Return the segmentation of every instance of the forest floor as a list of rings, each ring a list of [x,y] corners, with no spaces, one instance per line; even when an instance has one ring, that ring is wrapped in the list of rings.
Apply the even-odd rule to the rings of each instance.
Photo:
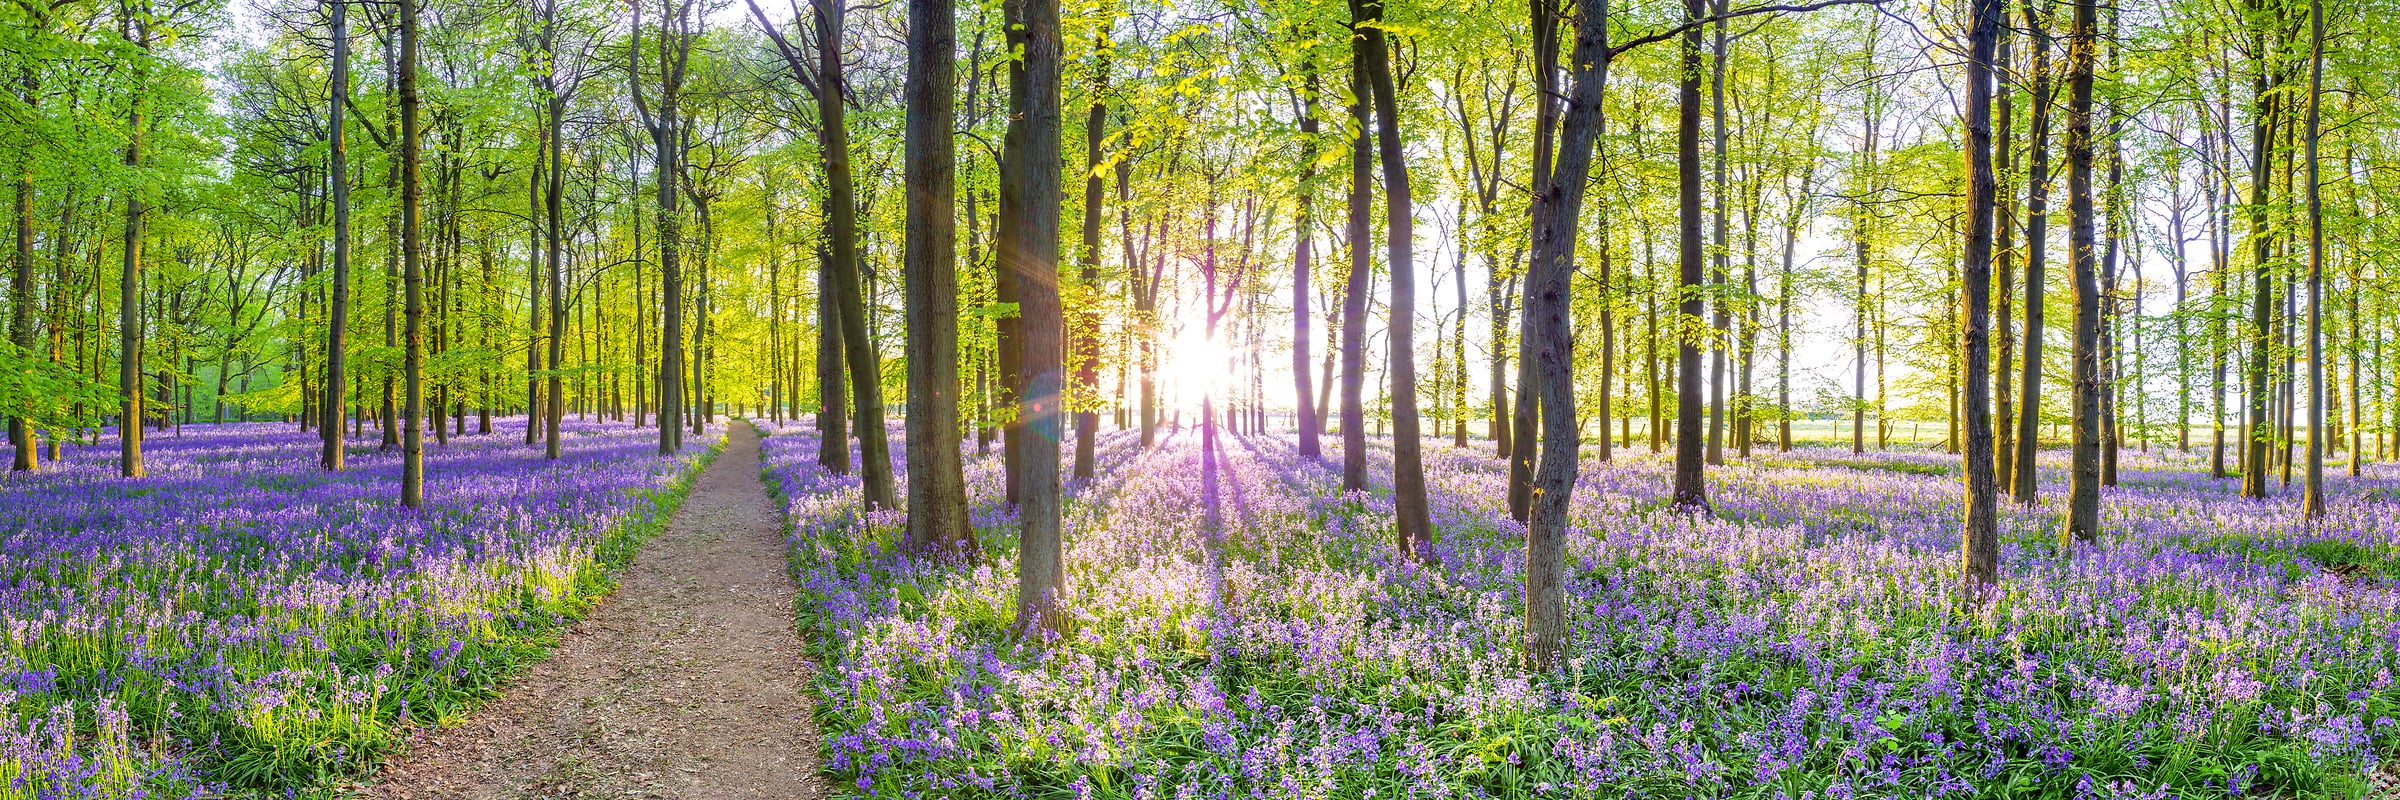
[[[829,794],[820,774],[818,738],[804,684],[809,667],[794,633],[793,588],[786,569],[779,514],[760,483],[759,434],[747,424],[735,422],[725,450],[704,472],[664,530],[642,549],[615,592],[564,635],[555,653],[506,686],[501,697],[454,726],[421,732],[359,795],[384,800],[427,798],[815,798]]]

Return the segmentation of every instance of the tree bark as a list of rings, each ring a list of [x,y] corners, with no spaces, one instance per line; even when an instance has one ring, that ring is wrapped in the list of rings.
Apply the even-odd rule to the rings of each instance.
[[[348,84],[348,34],[346,16],[347,0],[331,0],[329,9],[332,43],[328,109],[329,165],[333,211],[332,278],[326,345],[327,364],[323,408],[321,466],[328,471],[344,471],[343,417],[345,410],[347,328],[349,307],[350,215],[346,136],[343,113]]]
[[[143,319],[140,302],[141,273],[146,207],[138,190],[127,191],[121,251],[122,259],[119,296],[120,362],[119,379],[120,401],[119,431],[120,477],[135,478],[145,476],[142,446],[144,427],[143,366]],[[142,166],[142,148],[144,136],[144,90],[136,89],[131,100],[126,131],[128,137],[122,161],[129,172],[138,172]],[[146,22],[126,20],[124,33],[130,40],[138,34],[137,46],[146,54],[152,41]]]
[[[2067,526],[2061,537],[2062,551],[2077,542],[2090,542],[2098,538],[2103,415],[2100,334],[2101,302],[2094,237],[2095,215],[2092,181],[2094,150],[2092,117],[2094,72],[2097,43],[2095,4],[2077,3],[2069,45],[2070,94],[2066,145],[2069,168],[2070,257],[2075,285],[2072,468]]]
[[[546,108],[548,161],[544,204],[549,314],[547,362],[551,367],[544,396],[544,451],[546,460],[555,460],[560,457],[563,445],[561,429],[564,413],[564,399],[562,370],[565,329],[565,308],[562,252],[564,220],[563,116],[567,109],[566,98],[559,92],[555,77],[546,75],[544,81],[548,90]],[[552,52],[555,33],[555,19],[546,19],[543,37],[543,51]],[[554,13],[555,4],[553,0],[545,7]]]
[[[1700,345],[1691,334],[1703,326],[1705,267],[1702,233],[1700,130],[1702,68],[1701,25],[1692,25],[1681,35],[1681,51],[1677,145],[1679,209],[1679,257],[1677,322],[1673,329],[1677,345],[1677,406],[1672,505],[1684,513],[1708,513],[1710,509],[1703,480],[1704,434],[1702,418],[1706,404],[1702,395]],[[1705,0],[1685,0],[1686,22],[1696,22],[1706,14]]]
[[[1710,260],[1713,267],[1709,294],[1713,317],[1710,324],[1706,464],[1723,465],[1724,428],[1726,420],[1726,362],[1730,317],[1727,301],[1729,278],[1728,167],[1725,103],[1725,80],[1728,43],[1727,21],[1723,18],[1727,0],[1710,0],[1718,18],[1713,29],[1710,90],[1711,104],[1713,170],[1711,200],[1713,220]],[[1873,129],[1869,127],[1871,153]]]
[[[2022,336],[2022,375],[2011,488],[2015,502],[2030,506],[2039,502],[2037,489],[2043,333],[2043,310],[2048,232],[2049,141],[2051,86],[2049,73],[2051,40],[2044,21],[2046,0],[2024,0],[2023,11],[2030,39],[2033,82],[2027,190],[2027,247],[2024,300],[2025,320]]]
[[[1375,129],[1386,200],[1387,266],[1391,274],[1387,346],[1393,428],[1394,498],[1400,550],[1428,564],[1435,563],[1430,516],[1422,463],[1422,440],[1413,344],[1415,275],[1413,264],[1413,208],[1410,181],[1399,131],[1399,113],[1386,36],[1380,25],[1384,0],[1350,0],[1352,15],[1365,34],[1353,41],[1362,83],[1370,87],[1375,111]],[[1364,239],[1353,239],[1353,248],[1363,245]]]
[[[2255,108],[2252,118],[2252,163],[2249,200],[2254,280],[2250,352],[2246,398],[2248,409],[2245,428],[2241,496],[2257,499],[2265,499],[2274,437],[2269,405],[2269,373],[2272,360],[2275,298],[2273,238],[2269,233],[2269,204],[2272,173],[2272,137],[2282,109],[2265,60],[2266,36],[2263,30],[2253,30],[2251,44]],[[2252,13],[2259,13],[2263,1],[2250,3]]]
[[[1101,321],[1099,312],[1100,282],[1100,234],[1105,193],[1101,170],[1101,143],[1105,128],[1106,106],[1102,96],[1107,90],[1109,75],[1109,24],[1105,20],[1094,35],[1095,81],[1085,127],[1086,161],[1081,246],[1079,253],[1081,286],[1084,292],[1081,331],[1074,344],[1078,352],[1077,383],[1081,390],[1076,417],[1075,455],[1072,475],[1076,481],[1088,481],[1093,477],[1096,456],[1098,381]]]
[[[1995,222],[1993,212],[1997,188],[1992,162],[1993,137],[1991,115],[1996,40],[2000,36],[2004,0],[1973,0],[1969,7],[1965,122],[1966,139],[1967,227],[1961,274],[1964,309],[1961,342],[1963,365],[1961,409],[1965,442],[1963,460],[1967,497],[1961,552],[1965,580],[1978,599],[1998,584],[1999,540],[1993,428],[1985,423],[1990,414],[1989,314]]]
[[[1556,160],[1533,200],[1532,258],[1527,277],[1525,318],[1529,320],[1519,359],[1537,365],[1543,438],[1526,542],[1526,650],[1534,669],[1548,673],[1564,667],[1569,646],[1564,596],[1567,515],[1579,466],[1580,434],[1572,392],[1573,344],[1570,314],[1575,234],[1594,150],[1604,125],[1603,97],[1610,57],[1607,27],[1609,9],[1606,0],[1588,0],[1578,5],[1571,83]],[[1687,67],[1696,67],[1692,52],[1687,50]],[[1695,9],[1699,0],[1687,0]]]
[[[860,274],[855,201],[842,87],[844,83],[841,44],[844,33],[844,7],[836,0],[814,0],[819,62],[817,96],[821,155],[826,163],[829,213],[826,222],[835,305],[839,313],[845,359],[854,404],[854,431],[858,441],[865,506],[870,509],[897,509],[883,408],[880,367],[873,342],[869,338]]]
[[[18,164],[14,195],[14,251],[10,296],[12,300],[10,336],[20,358],[32,358],[35,342],[33,288],[33,206],[32,151],[30,146],[21,146],[18,151]],[[10,417],[8,431],[14,454],[11,471],[35,471],[38,467],[38,450],[33,431],[33,422],[23,417]],[[21,74],[21,101],[30,109],[37,104],[38,89],[33,71],[29,66]]]
[[[523,444],[534,445],[540,438],[543,426],[537,421],[544,415],[541,397],[541,374],[542,340],[546,333],[543,323],[546,264],[543,254],[548,244],[541,217],[529,212],[531,231],[529,242],[528,276],[529,302],[527,307],[526,384],[526,425]],[[529,210],[541,208],[549,160],[548,129],[545,125],[539,132],[528,197]]]
[[[955,12],[953,0],[911,0],[905,130],[907,202],[905,270],[909,388],[906,427],[909,538],[919,549],[968,551],[973,543],[960,455],[958,408],[956,267],[954,106],[955,86]]]
[[[1363,70],[1354,65],[1350,75],[1352,103],[1349,110],[1356,127],[1351,133],[1351,170],[1347,209],[1347,244],[1350,262],[1343,302],[1341,370],[1341,433],[1344,444],[1342,491],[1365,491],[1367,458],[1363,395],[1365,380],[1365,328],[1371,270],[1372,143],[1369,138],[1371,92]],[[1354,44],[1353,62],[1362,57]]]
[[[2306,203],[2309,244],[2307,285],[2309,294],[2308,339],[2309,381],[2309,426],[2303,516],[2312,520],[2324,515],[2326,504],[2323,487],[2326,389],[2322,324],[2324,249],[2319,149],[2324,43],[2323,0],[2310,0],[2310,83],[2303,131]],[[2352,463],[2357,462],[2354,445]]]
[[[1017,628],[1027,634],[1057,632],[1064,616],[1064,578],[1059,477],[1061,338],[1063,323],[1057,285],[1060,190],[1060,79],[1062,49],[1057,0],[1005,0],[1009,45],[1023,54],[1010,64],[1010,119],[1002,151],[1001,200],[998,249],[1003,271],[1019,281],[1022,405],[1012,436],[1027,439],[1020,455],[1020,474]]]
[[[654,150],[656,190],[656,230],[659,241],[662,279],[658,425],[660,455],[672,455],[681,450],[686,397],[684,391],[685,351],[683,337],[684,278],[681,252],[683,235],[676,182],[681,173],[679,154],[682,149],[680,103],[693,34],[691,29],[689,0],[661,0],[661,17],[657,50],[661,81],[657,115],[653,120],[645,112],[643,121],[650,134]],[[639,36],[639,2],[635,3],[633,55],[637,67],[629,72],[637,108],[641,106],[638,62],[642,57]]]
[[[1321,459],[1320,420],[1316,410],[1316,394],[1319,388],[1310,380],[1310,303],[1314,216],[1313,201],[1315,194],[1317,151],[1321,126],[1317,117],[1319,110],[1319,79],[1314,62],[1303,65],[1306,98],[1298,122],[1302,144],[1301,167],[1295,211],[1292,304],[1293,318],[1292,365],[1295,388],[1295,418],[1300,458]],[[1128,258],[1129,269],[1135,269],[1134,262]]]
[[[400,44],[398,75],[400,102],[400,148],[402,203],[402,269],[404,290],[403,375],[401,506],[412,509],[422,507],[423,479],[424,369],[424,289],[422,216],[420,103],[418,83],[419,12],[417,0],[399,0]]]
[[[818,394],[819,465],[835,474],[848,474],[851,468],[850,440],[841,315],[838,309],[830,255],[824,246],[818,247],[818,351],[815,359]]]

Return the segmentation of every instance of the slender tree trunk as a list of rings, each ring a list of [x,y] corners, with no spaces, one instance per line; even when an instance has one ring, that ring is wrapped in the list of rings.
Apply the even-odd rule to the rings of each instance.
[[[120,414],[118,422],[121,477],[136,478],[145,476],[142,445],[144,431],[143,386],[143,322],[140,294],[146,207],[138,191],[128,191],[121,249],[122,263],[119,298],[120,364],[119,376]],[[133,93],[126,131],[128,137],[122,162],[130,173],[142,169],[145,98],[142,89]],[[127,38],[134,38],[138,27],[138,47],[146,53],[152,43],[147,21],[125,21]]]
[[[1604,126],[1603,98],[1610,57],[1607,28],[1609,9],[1606,0],[1590,0],[1578,5],[1571,83],[1556,159],[1533,200],[1532,259],[1527,276],[1525,317],[1528,321],[1519,359],[1537,365],[1543,435],[1536,486],[1526,538],[1526,651],[1533,668],[1550,673],[1564,667],[1569,646],[1565,602],[1567,516],[1579,464],[1580,436],[1573,396],[1573,342],[1569,316],[1575,233],[1595,147]],[[1687,102],[1696,94],[1696,33],[1686,36]],[[1696,131],[1696,101],[1686,106],[1686,117]],[[1699,0],[1686,0],[1696,16]]]
[[[2097,45],[2095,4],[2077,3],[2069,43],[2070,94],[2066,145],[2069,167],[2070,258],[2075,282],[2073,443],[2069,509],[2066,529],[2061,536],[2062,550],[2098,538],[2102,436],[2102,359],[2099,327],[2102,301],[2098,279],[2094,237],[2095,215],[2092,181],[2094,150],[2092,118],[2094,71]]]
[[[1372,143],[1370,139],[1370,91],[1363,68],[1354,65],[1351,74],[1351,114],[1356,126],[1351,139],[1351,166],[1346,235],[1350,266],[1343,301],[1341,376],[1341,432],[1344,444],[1342,491],[1365,491],[1367,459],[1364,401],[1365,369],[1365,328],[1371,272]],[[1362,57],[1354,45],[1353,62]]]
[[[1703,322],[1703,285],[1706,279],[1702,231],[1700,131],[1702,68],[1701,26],[1693,25],[1681,36],[1681,68],[1677,146],[1679,208],[1677,342],[1677,410],[1672,505],[1685,513],[1704,514],[1710,511],[1703,478],[1704,442],[1700,344],[1685,332],[1701,329]],[[1685,0],[1686,23],[1699,21],[1707,12],[1702,0]]]
[[[547,363],[552,367],[547,383],[543,429],[545,459],[556,461],[561,455],[563,445],[561,429],[564,415],[562,373],[565,308],[562,252],[564,231],[563,118],[568,105],[555,76],[545,76],[547,134],[544,138],[548,154],[544,207],[546,244],[549,320]],[[555,19],[545,19],[542,48],[546,54],[554,51]],[[545,7],[551,14],[555,14],[556,0],[549,0]]]
[[[2307,323],[2310,398],[2303,515],[2311,520],[2325,513],[2324,489],[2325,382],[2322,310],[2323,300],[2324,237],[2319,160],[2320,114],[2323,74],[2324,29],[2322,0],[2310,0],[2310,34],[2309,91],[2302,138],[2304,143],[2306,207],[2309,242],[2308,271],[2309,314]]]
[[[2273,237],[2269,235],[2269,189],[2271,185],[2272,133],[2282,110],[2265,62],[2265,33],[2252,31],[2255,110],[2253,114],[2250,215],[2254,279],[2249,371],[2246,377],[2248,384],[2241,495],[2262,500],[2267,496],[2269,457],[2274,438],[2268,395],[2276,298],[2273,277]]]
[[[35,346],[33,287],[33,228],[32,221],[34,192],[31,147],[19,146],[14,196],[14,251],[11,287],[11,338],[20,357],[32,358]],[[35,471],[38,466],[38,449],[33,430],[33,422],[21,416],[9,418],[9,438],[14,451],[11,471]],[[38,87],[32,68],[26,68],[21,75],[21,100],[30,110],[37,102]]]
[[[637,255],[632,264],[634,296],[634,359],[633,363],[634,407],[634,428],[644,427],[649,410],[650,397],[649,378],[657,374],[650,365],[648,351],[649,310],[651,306],[643,273],[645,259],[638,256],[644,251],[642,217],[638,209],[638,180],[634,163],[635,140],[628,135],[626,142],[628,149],[628,206],[634,209],[628,215],[631,229],[633,250]]]
[[[387,352],[400,346],[398,312],[402,280],[400,247],[387,245],[384,249],[383,345]],[[398,419],[398,386],[394,376],[388,371],[381,382],[379,425],[381,432],[380,452],[389,452],[402,447]],[[398,57],[396,37],[384,38],[386,90],[395,97],[398,93]],[[386,212],[385,217],[385,242],[398,243],[403,240],[402,213]],[[384,127],[393,144],[401,136],[398,103],[385,105]],[[399,191],[403,184],[401,159],[387,156],[386,191]],[[532,421],[529,408],[528,425]]]
[[[333,211],[332,282],[327,333],[325,390],[321,406],[323,410],[321,466],[336,473],[344,469],[343,417],[345,410],[347,329],[349,308],[350,214],[346,137],[342,101],[348,89],[348,35],[346,17],[347,0],[331,0],[329,9],[332,43],[331,69],[328,107],[329,165]]]
[[[1859,157],[1856,209],[1852,226],[1855,278],[1853,304],[1854,325],[1853,346],[1854,385],[1852,412],[1852,453],[1864,452],[1867,405],[1866,384],[1870,323],[1875,308],[1869,292],[1870,271],[1872,266],[1872,212],[1867,205],[1879,192],[1876,155],[1880,136],[1881,119],[1874,66],[1874,40],[1870,39],[1864,63],[1868,73],[1862,78],[1866,91],[1862,146]],[[1879,432],[1883,424],[1879,391],[1876,416]]]
[[[2228,88],[2218,107],[2226,111],[2226,115],[2217,119],[2214,134],[2207,139],[2216,145],[2214,160],[2222,179],[2211,182],[2207,192],[2210,219],[2211,283],[2209,326],[2211,369],[2211,478],[2227,478],[2225,425],[2231,336],[2229,321],[2235,314],[2228,288],[2227,278],[2231,268],[2230,240],[2232,183],[2230,145],[2230,92]]]
[[[547,333],[543,324],[546,265],[544,254],[547,244],[544,217],[538,210],[542,208],[549,159],[548,128],[546,124],[537,131],[537,149],[529,183],[528,208],[537,211],[527,216],[530,223],[528,270],[529,302],[527,308],[526,345],[526,425],[522,441],[529,446],[540,441],[544,427],[541,421],[545,414],[541,396],[541,373],[543,338]],[[536,113],[546,113],[546,104]]]
[[[1060,524],[1059,474],[1061,337],[1063,325],[1056,281],[1060,196],[1060,78],[1062,51],[1057,0],[1010,0],[1005,4],[1009,45],[1023,55],[1010,64],[1010,119],[1003,147],[999,253],[1004,273],[1018,276],[1022,348],[1020,370],[1023,392],[1018,428],[1029,440],[1021,453],[1017,625],[1020,632],[1057,632],[1063,620],[1065,583]]]
[[[1107,88],[1109,71],[1109,23],[1104,20],[1094,35],[1095,81],[1085,127],[1086,155],[1080,277],[1084,293],[1081,332],[1074,344],[1078,352],[1077,383],[1081,389],[1076,418],[1075,456],[1072,475],[1076,481],[1089,481],[1094,474],[1098,425],[1097,402],[1100,395],[1098,380],[1101,333],[1099,308],[1100,286],[1100,238],[1105,188],[1101,173],[1101,142],[1105,131],[1106,107],[1102,97]]]
[[[1365,33],[1353,43],[1362,76],[1356,80],[1372,89],[1377,145],[1386,197],[1387,265],[1391,273],[1388,358],[1393,425],[1394,493],[1396,524],[1401,551],[1429,564],[1435,563],[1430,516],[1422,463],[1422,440],[1413,344],[1415,275],[1413,264],[1413,208],[1409,176],[1399,130],[1399,111],[1384,29],[1380,27],[1384,0],[1349,0],[1353,18]],[[1353,239],[1353,248],[1363,247],[1364,237]]]
[[[880,368],[873,341],[869,337],[860,273],[855,202],[845,115],[846,107],[838,87],[843,86],[842,41],[844,34],[844,7],[836,0],[814,0],[820,83],[818,98],[820,151],[826,163],[830,213],[827,218],[835,304],[840,315],[844,355],[850,382],[866,506],[871,509],[898,509],[884,420]]]
[[[1989,347],[1990,301],[1995,223],[1993,209],[1998,190],[1992,162],[1993,137],[1991,114],[1995,56],[2006,0],[1973,0],[1968,7],[1966,78],[1966,236],[1960,276],[1964,307],[1960,341],[1963,363],[1960,434],[1964,437],[1963,464],[1967,494],[1961,551],[1964,579],[1979,600],[1998,584],[1999,540],[1993,428],[1986,424],[1991,412]]]
[[[1467,423],[1469,415],[1467,401],[1468,370],[1465,345],[1466,336],[1465,331],[1468,322],[1465,255],[1463,248],[1454,264],[1455,292],[1458,314],[1456,335],[1451,339],[1451,359],[1454,375],[1449,385],[1453,428],[1453,448],[1463,448],[1468,445]]]
[[[1530,182],[1536,195],[1548,194],[1553,175],[1562,112],[1560,78],[1561,21],[1558,5],[1547,0],[1532,0],[1530,5],[1536,109]],[[1530,525],[1536,476],[1536,440],[1542,420],[1540,374],[1537,364],[1523,355],[1526,348],[1533,347],[1533,317],[1530,311],[1531,275],[1527,275],[1527,310],[1519,313],[1517,342],[1519,351],[1516,393],[1510,413],[1508,507],[1512,519]]]
[[[1315,192],[1318,141],[1321,129],[1317,116],[1319,101],[1319,78],[1312,60],[1304,65],[1306,96],[1298,124],[1301,135],[1302,163],[1297,192],[1294,228],[1292,369],[1295,386],[1295,418],[1298,440],[1298,453],[1301,458],[1321,459],[1320,418],[1316,409],[1317,388],[1310,379],[1310,304]],[[1128,269],[1138,269],[1133,259],[1127,258]]]
[[[1723,465],[1724,426],[1726,419],[1726,358],[1730,321],[1726,288],[1729,281],[1730,244],[1728,222],[1727,126],[1724,104],[1728,32],[1725,18],[1726,0],[1710,0],[1713,10],[1719,17],[1714,26],[1710,81],[1713,169],[1711,198],[1713,221],[1711,261],[1713,268],[1711,277],[1713,318],[1710,327],[1709,356],[1708,419],[1706,450],[1706,464]],[[1873,132],[1870,125],[1869,135],[1872,142]]]
[[[400,0],[400,47],[398,77],[400,112],[402,266],[405,298],[403,343],[404,401],[402,412],[402,469],[400,505],[411,510],[423,506],[424,347],[424,289],[422,213],[421,152],[419,117],[418,61],[419,29],[418,0]]]
[[[2015,288],[2016,226],[2014,131],[2015,81],[2008,76],[2014,71],[2012,28],[2007,23],[2006,0],[1997,11],[2002,16],[1996,33],[1995,52],[1990,64],[2000,82],[1995,91],[1994,144],[1991,151],[1995,182],[1993,263],[1995,274],[1992,286],[1991,345],[1994,351],[1990,366],[1993,417],[1989,422],[1994,438],[1994,468],[1996,480],[2005,485],[2012,480],[2015,454],[2016,412],[2013,375],[2016,340],[2013,317]],[[1976,425],[1986,423],[1969,417]]]
[[[824,246],[818,247],[818,351],[815,358],[818,395],[819,464],[833,474],[848,474],[851,467],[849,444],[848,393],[845,381],[843,330],[832,273],[831,257]]]
[[[680,103],[691,44],[690,5],[662,0],[658,52],[661,80],[657,118],[648,125],[654,151],[656,191],[656,231],[659,242],[662,279],[660,357],[658,369],[659,403],[658,423],[660,455],[673,455],[681,450],[686,399],[684,389],[685,354],[683,332],[684,276],[682,257],[683,236],[677,183],[682,171],[678,158],[682,149]],[[634,80],[638,94],[638,68]]]
[[[2025,321],[2022,337],[2022,374],[2016,447],[2011,484],[2014,501],[2029,506],[2038,503],[2037,485],[2043,333],[2043,308],[2048,227],[2049,141],[2051,87],[2050,74],[2051,38],[2045,26],[2046,0],[2024,0],[2024,15],[2031,40],[2033,79],[2027,203],[2026,271],[2024,297]]]

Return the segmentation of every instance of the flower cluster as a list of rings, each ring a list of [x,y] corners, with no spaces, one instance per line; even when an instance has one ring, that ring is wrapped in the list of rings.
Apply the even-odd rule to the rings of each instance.
[[[672,510],[710,446],[699,442],[673,458],[656,455],[654,433],[614,425],[569,422],[564,458],[550,463],[511,430],[426,448],[426,507],[414,512],[397,507],[399,456],[353,441],[344,474],[317,468],[317,435],[267,423],[192,427],[145,441],[148,478],[116,478],[115,440],[74,448],[38,473],[0,477],[0,625],[0,798],[178,796],[199,791],[308,787],[358,773],[408,725],[444,722],[493,692],[501,677],[541,651],[559,627],[609,586],[609,573]]]
[[[1071,620],[1047,642],[1013,632],[1013,535],[996,456],[968,460],[981,559],[924,560],[897,549],[902,518],[859,514],[857,480],[818,467],[815,432],[797,425],[768,440],[768,475],[787,505],[804,622],[817,633],[831,767],[870,796],[1132,797],[2177,797],[2357,795],[2400,743],[2400,536],[2391,470],[2332,482],[2333,514],[2304,526],[2293,500],[2245,501],[2188,456],[2127,454],[2122,485],[2104,492],[2106,536],[2062,552],[2063,464],[2044,454],[2042,507],[2010,509],[2004,522],[2004,591],[1979,600],[1960,590],[1957,546],[1962,502],[1956,457],[1934,452],[1856,455],[1827,449],[1765,454],[1710,471],[1714,516],[1695,519],[1668,511],[1668,462],[1644,452],[1584,464],[1569,528],[1571,667],[1560,675],[1533,674],[1520,661],[1523,530],[1505,511],[1506,464],[1484,450],[1427,449],[1437,565],[1396,558],[1389,488],[1342,494],[1337,466],[1299,456],[1289,436],[1222,436],[1212,479],[1195,432],[1172,433],[1148,450],[1124,432],[1103,439],[1100,476],[1069,488],[1066,559]],[[1388,443],[1376,443],[1370,473],[1388,475]]]

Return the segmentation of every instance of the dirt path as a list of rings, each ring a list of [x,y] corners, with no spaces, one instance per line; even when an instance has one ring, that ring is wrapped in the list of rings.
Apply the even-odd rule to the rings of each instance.
[[[504,696],[455,727],[423,733],[361,793],[369,798],[813,798],[827,796],[803,682],[806,665],[793,631],[793,595],[780,542],[778,516],[759,479],[759,436],[749,425],[736,422],[726,448],[705,471],[664,531],[643,547],[616,592],[569,632],[553,655],[507,687]]]

